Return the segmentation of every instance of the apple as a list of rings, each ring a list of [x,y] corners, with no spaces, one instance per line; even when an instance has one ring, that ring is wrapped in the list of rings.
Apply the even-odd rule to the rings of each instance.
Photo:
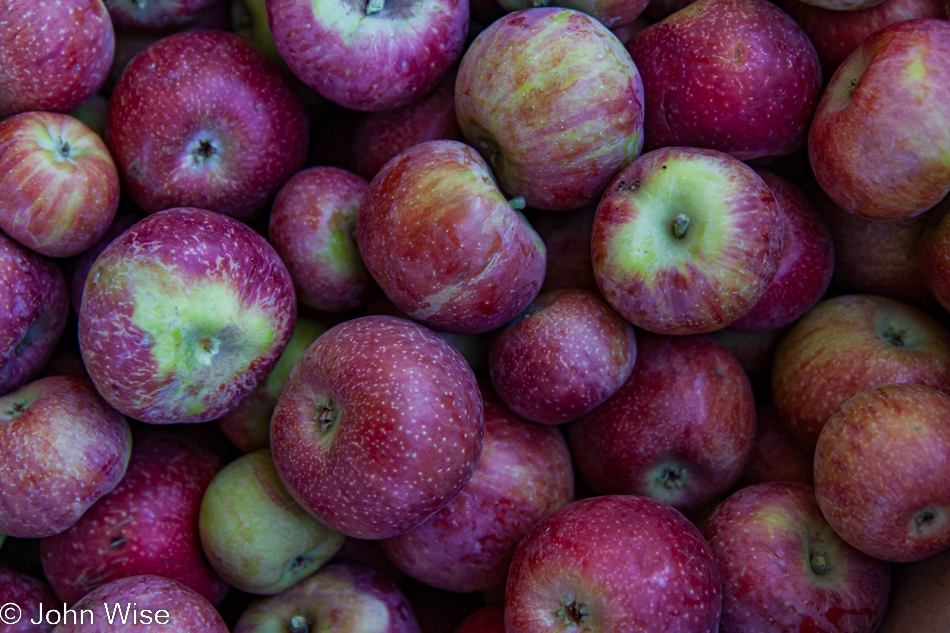
[[[208,485],[201,502],[199,526],[202,547],[212,566],[230,585],[248,593],[272,595],[279,593],[313,574],[339,550],[345,537],[320,523],[294,502],[281,483],[268,450],[264,449],[245,455],[225,466]]]
[[[504,609],[503,605],[493,604],[481,608],[469,616],[453,633],[505,633],[504,622]]]
[[[523,196],[528,206],[545,210],[568,210],[595,203],[615,174],[639,154],[643,146],[643,85],[637,68],[619,40],[602,24],[589,15],[570,9],[540,7],[508,13],[481,32],[463,55],[455,88],[456,113],[464,136],[490,163],[503,191],[512,197]]]
[[[131,458],[125,476],[115,488],[92,505],[72,527],[56,535],[41,540],[40,549],[43,571],[57,596],[64,602],[72,604],[100,586],[120,578],[148,574],[164,576],[181,582],[217,605],[223,598],[228,586],[209,565],[201,547],[198,522],[202,497],[211,480],[224,464],[215,453],[198,445],[195,441],[173,436],[161,430],[147,427],[142,431],[134,433]]]
[[[732,324],[733,328],[746,331],[764,331],[782,327],[796,320],[815,305],[823,297],[831,282],[835,263],[835,250],[831,232],[803,190],[791,181],[773,172],[761,169],[757,171],[775,196],[784,227],[783,236],[783,248],[777,271],[765,294],[746,315]]]
[[[383,552],[406,574],[431,587],[459,593],[471,593],[493,589],[504,584],[515,548],[522,537],[533,525],[573,499],[574,474],[566,442],[559,430],[526,421],[511,413],[491,391],[491,387],[486,384],[481,388],[485,405],[485,433],[482,453],[472,478],[452,501],[424,523],[410,531],[381,541]]]
[[[82,302],[83,292],[89,271],[96,259],[109,244],[125,231],[142,219],[140,214],[120,209],[102,236],[98,241],[84,251],[71,262],[71,272],[68,279],[69,287],[70,304],[73,311],[78,315]]]
[[[277,471],[291,496],[324,524],[354,538],[385,539],[413,529],[448,504],[472,477],[482,448],[484,429],[483,405],[474,374],[457,351],[426,327],[397,317],[369,316],[348,320],[328,330],[302,356],[291,373],[274,410],[270,434],[272,452]]]
[[[698,0],[639,33],[627,47],[642,76],[645,94],[645,150],[671,146],[703,147],[726,152],[741,160],[787,155],[804,146],[811,118],[821,94],[822,75],[817,52],[806,34],[791,17],[767,0]]]
[[[129,426],[124,417],[105,403],[89,382],[63,376],[53,376],[38,379],[11,393],[0,397],[0,532],[19,538],[41,538],[62,532],[74,524],[95,502],[114,488],[124,476],[130,458],[131,438]]]
[[[421,97],[434,87],[461,55],[467,32],[469,17],[469,0],[371,0],[267,0],[266,5],[269,26],[277,51],[294,74],[328,100],[353,110],[366,111],[385,110],[405,105]]]
[[[945,197],[950,186],[950,72],[945,61],[950,55],[950,21],[938,19],[907,20],[887,27],[871,35],[841,64],[824,91],[809,132],[808,155],[817,181],[832,200],[847,211],[872,219],[893,220],[911,217],[933,207]]]
[[[289,85],[253,45],[235,35],[219,31],[184,32],[161,39],[136,56],[125,68],[110,98],[106,138],[123,180],[124,190],[148,213],[175,207],[193,206],[248,220],[264,210],[282,183],[303,167],[308,145],[308,123],[306,112]]]
[[[814,479],[813,454],[802,446],[784,423],[780,419],[773,403],[767,402],[757,407],[757,426],[753,447],[745,468],[737,483],[737,488],[768,482],[799,482],[811,485]]]
[[[762,178],[748,166],[728,154],[714,150],[670,146],[644,154],[618,174],[598,204],[590,245],[595,278],[605,298],[618,313],[637,327],[662,334],[692,334],[708,332],[726,327],[749,313],[766,292],[779,267],[783,246],[784,226],[776,198]]]
[[[49,633],[54,626],[46,623],[37,624],[41,604],[51,608],[58,602],[47,583],[22,573],[0,563],[0,595],[5,603],[0,608],[0,629],[5,633]]]
[[[557,631],[583,631],[591,633],[614,633],[622,631],[663,631],[667,633],[713,633],[718,630],[722,601],[719,573],[710,548],[698,529],[676,510],[660,502],[633,495],[613,495],[580,500],[567,505],[535,525],[518,545],[508,578],[505,601],[505,633],[553,633]]]
[[[771,400],[771,370],[775,350],[779,341],[790,326],[783,328],[756,332],[746,332],[729,327],[709,333],[708,336],[725,347],[734,355],[749,377],[754,392],[757,398]]]
[[[600,293],[594,276],[590,253],[593,223],[597,205],[589,205],[576,210],[554,213],[530,209],[525,209],[525,217],[538,234],[545,246],[547,257],[545,276],[540,292],[562,289],[579,289]]]
[[[678,337],[638,332],[638,357],[632,373],[620,390],[592,412],[567,425],[565,432],[578,471],[596,494],[636,494],[659,500],[689,515],[716,501],[735,484],[742,472],[752,450],[756,425],[755,405],[749,379],[733,355],[713,340],[704,336]]]
[[[843,295],[823,301],[796,322],[779,343],[774,356],[772,370],[772,396],[780,417],[807,450],[814,451],[820,433],[828,418],[850,397],[871,387],[892,383],[917,383],[950,393],[950,332],[932,317],[918,308],[889,298],[867,295]]]
[[[492,331],[515,317],[536,297],[543,279],[546,259],[544,246],[537,234],[507,203],[492,178],[489,167],[474,148],[456,141],[438,140],[417,144],[390,160],[372,180],[361,202],[357,223],[357,242],[363,262],[392,303],[409,317],[439,331],[470,334]]]
[[[31,2],[5,2],[0,10],[0,86],[0,119],[22,112],[33,111],[69,112],[79,106],[97,91],[104,82],[113,57],[115,42],[113,27],[106,7],[101,0],[61,0],[54,3],[45,3],[40,7]]]
[[[79,313],[79,339],[83,360],[96,387],[107,401],[129,417],[155,424],[208,421],[219,417],[238,404],[271,371],[290,338],[296,315],[296,303],[291,277],[275,251],[264,238],[239,221],[217,213],[193,208],[178,208],[155,213],[141,220],[111,243],[95,261],[88,276]]]
[[[233,629],[233,633],[307,633],[319,631],[332,631],[336,633],[421,633],[412,608],[405,596],[395,585],[372,569],[358,565],[341,563],[328,565],[309,578],[280,594],[255,601],[246,609]]]
[[[373,279],[363,262],[355,241],[357,219],[362,199],[369,182],[353,173],[336,167],[322,166],[309,168],[295,174],[280,189],[271,210],[268,227],[268,239],[287,266],[293,280],[300,303],[323,312],[340,312],[353,309],[364,303],[378,291]]]
[[[154,575],[142,575],[119,579],[104,585],[86,595],[63,614],[62,623],[54,629],[56,633],[160,633],[172,630],[176,633],[228,633],[227,627],[214,607],[197,592],[174,580]]]
[[[660,21],[690,4],[695,0],[650,0],[643,14],[651,19],[651,23]]]
[[[262,383],[239,403],[236,407],[219,418],[218,425],[226,437],[241,451],[247,453],[269,447],[269,427],[273,410],[293,367],[306,350],[327,328],[320,324],[305,318],[298,318],[289,341],[277,363]]]
[[[111,19],[116,27],[132,30],[160,29],[182,25],[190,21],[217,0],[105,0]]]
[[[719,504],[702,528],[718,565],[722,582],[723,603],[720,633],[785,633],[789,631],[821,631],[829,633],[874,633],[883,620],[888,606],[890,580],[889,565],[856,550],[835,533],[822,514],[810,485],[792,482],[775,482],[755,485],[741,489]]]
[[[644,11],[650,0],[498,0],[499,4],[508,11],[512,11],[542,6],[557,6],[577,10],[589,14],[607,27],[611,29],[631,23]]]
[[[924,214],[932,217],[927,218],[925,226],[920,227],[918,256],[917,260],[921,277],[929,294],[946,310],[950,304],[950,240],[950,197],[931,212]]]
[[[829,418],[818,440],[814,459],[815,493],[822,512],[836,532],[847,542],[870,556],[892,562],[909,562],[925,558],[950,547],[950,427],[950,396],[924,385],[912,384],[888,384],[863,391],[849,399]]]
[[[63,272],[54,262],[23,247],[0,232],[0,306],[6,306],[0,314],[0,394],[6,394],[24,385],[37,375],[50,360],[65,330],[69,309],[68,289]]]
[[[502,329],[493,340],[489,354],[489,369],[492,383],[502,401],[515,413],[531,421],[549,424],[560,424],[577,418],[595,408],[620,389],[632,372],[636,358],[636,340],[633,327],[619,316],[599,295],[583,290],[562,289],[539,295],[528,307],[525,312]]]
[[[781,0],[780,5],[806,32],[816,48],[825,76],[830,77],[847,56],[861,44],[868,36],[885,27],[904,20],[929,18],[946,19],[950,8],[945,0],[883,0],[863,8],[843,10],[833,7],[825,8],[829,0],[811,0],[807,2],[798,0]],[[842,0],[835,0],[838,5]]]
[[[24,112],[0,122],[0,195],[5,211],[0,217],[0,227],[6,234],[33,251],[52,257],[70,257],[86,251],[101,238],[113,220],[119,201],[119,179],[116,167],[106,146],[96,134],[80,121],[66,114],[39,112]]]

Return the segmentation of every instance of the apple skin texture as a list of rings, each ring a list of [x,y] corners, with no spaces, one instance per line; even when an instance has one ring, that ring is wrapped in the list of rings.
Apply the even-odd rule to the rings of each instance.
[[[127,416],[153,424],[194,423],[216,419],[234,407],[268,375],[289,341],[296,318],[296,303],[292,280],[283,262],[266,240],[243,223],[223,215],[197,208],[168,209],[148,216],[113,241],[94,262],[87,279],[79,315],[79,341],[83,360],[96,387],[107,401]]]

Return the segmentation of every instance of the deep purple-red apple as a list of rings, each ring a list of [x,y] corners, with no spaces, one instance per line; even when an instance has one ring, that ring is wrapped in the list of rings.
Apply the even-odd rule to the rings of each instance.
[[[722,581],[723,607],[720,633],[786,633],[792,631],[834,633],[874,633],[884,617],[888,604],[890,584],[889,566],[855,549],[835,533],[822,514],[810,485],[790,482],[761,484],[741,489],[723,501],[703,524],[703,534],[708,540],[718,565]]]
[[[472,147],[456,141],[438,140],[417,144],[389,161],[373,179],[361,203],[357,225],[357,243],[365,264],[388,298],[405,314],[437,330],[460,333],[477,333],[491,331],[515,317],[535,298],[544,277],[546,249],[537,234],[508,203],[499,190],[485,161]]]
[[[783,244],[784,226],[774,194],[760,176],[738,159],[719,151],[695,148],[669,147],[644,154],[617,175],[597,207],[590,247],[595,277],[603,295],[617,312],[638,327],[662,334],[696,334],[724,328],[749,313],[766,292],[779,267]]]
[[[805,145],[809,124],[821,93],[822,75],[817,53],[804,31],[786,13],[767,0],[698,0],[638,34],[627,46],[642,76],[645,94],[645,145],[647,150],[670,146],[704,147],[727,152],[742,160],[789,154]]]
[[[220,31],[184,32],[161,39],[136,56],[124,70],[110,98],[106,142],[113,153],[123,181],[124,190],[148,213],[175,207],[193,206],[248,220],[264,210],[281,185],[304,165],[308,144],[308,123],[306,112],[289,85],[253,45],[235,35]]]
[[[469,21],[469,0],[272,0],[268,0],[266,6],[271,33],[278,52],[296,76],[327,99],[352,110],[376,111],[399,107],[419,98],[433,88],[462,54]]]
[[[483,405],[474,374],[457,351],[435,333],[412,321],[386,316],[367,316],[343,322],[324,333],[297,362],[277,403],[271,423],[271,446],[277,471],[292,497],[323,523],[351,537],[380,539],[412,530],[450,502],[473,475],[481,450],[484,432]]]
[[[0,595],[5,602],[0,608],[0,629],[5,633],[49,633],[54,625],[44,622],[40,616],[40,608],[54,608],[58,606],[56,598],[47,583],[0,564]]]
[[[465,137],[491,165],[503,191],[510,196],[523,196],[528,206],[548,210],[568,210],[595,203],[615,174],[639,154],[643,146],[643,85],[637,68],[622,44],[604,25],[585,13],[568,9],[540,7],[509,13],[481,32],[463,56],[455,87],[456,113]]]
[[[700,531],[680,513],[660,502],[638,496],[620,495],[586,499],[569,504],[535,525],[518,545],[507,582],[505,604],[505,633],[555,633],[565,631],[583,631],[591,633],[616,633],[622,631],[663,631],[667,633],[713,633],[718,630],[722,601],[719,573],[710,548]]]
[[[96,260],[88,275],[79,316],[79,341],[84,362],[95,385],[109,403],[132,418],[155,424],[208,421],[222,416],[257,386],[273,368],[290,338],[297,313],[292,280],[283,262],[264,238],[239,221],[217,213],[191,208],[165,210],[144,218],[111,243]]]

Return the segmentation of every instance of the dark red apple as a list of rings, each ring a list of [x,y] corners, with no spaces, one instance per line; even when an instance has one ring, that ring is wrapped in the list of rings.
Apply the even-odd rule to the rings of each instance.
[[[591,238],[596,207],[592,205],[577,210],[555,213],[530,209],[525,209],[525,216],[543,241],[547,254],[546,270],[540,293],[552,290],[574,288],[600,293],[594,276],[591,258]]]
[[[757,426],[753,448],[745,468],[737,484],[738,488],[765,482],[797,482],[813,484],[813,454],[803,447],[779,417],[773,403],[768,402],[757,407]]]
[[[505,633],[504,622],[504,606],[499,604],[494,604],[483,607],[472,614],[461,623],[454,633]]]
[[[40,616],[40,608],[57,608],[57,599],[46,582],[21,573],[0,563],[0,599],[4,602],[0,608],[0,629],[5,633],[49,633],[54,626],[45,622]]]

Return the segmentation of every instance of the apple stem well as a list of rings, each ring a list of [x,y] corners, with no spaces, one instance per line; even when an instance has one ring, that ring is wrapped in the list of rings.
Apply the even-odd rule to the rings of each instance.
[[[570,604],[560,608],[556,613],[556,617],[564,622],[565,626],[572,624],[577,625],[584,623],[589,612],[586,605],[577,603],[575,600]]]
[[[203,138],[198,141],[197,147],[192,152],[193,159],[195,163],[202,163],[214,157],[217,153],[217,149],[211,139]]]
[[[385,2],[385,0],[369,0],[365,10],[367,15],[372,15],[379,12],[383,10]]]
[[[217,354],[220,348],[220,341],[216,338],[209,336],[205,336],[196,340],[195,345],[195,356],[199,363],[206,366],[211,364],[215,355]]]
[[[309,633],[312,622],[305,617],[300,615],[296,615],[291,618],[289,633]]]
[[[327,398],[317,406],[317,415],[316,419],[319,423],[321,433],[326,434],[332,430],[336,423],[339,415],[338,410],[335,404],[331,399]]]
[[[690,222],[690,217],[683,213],[677,213],[673,219],[672,227],[673,235],[678,239],[682,239],[685,235]]]
[[[810,558],[809,563],[812,570],[815,574],[820,576],[825,574],[829,569],[827,558],[822,553],[812,552]]]

